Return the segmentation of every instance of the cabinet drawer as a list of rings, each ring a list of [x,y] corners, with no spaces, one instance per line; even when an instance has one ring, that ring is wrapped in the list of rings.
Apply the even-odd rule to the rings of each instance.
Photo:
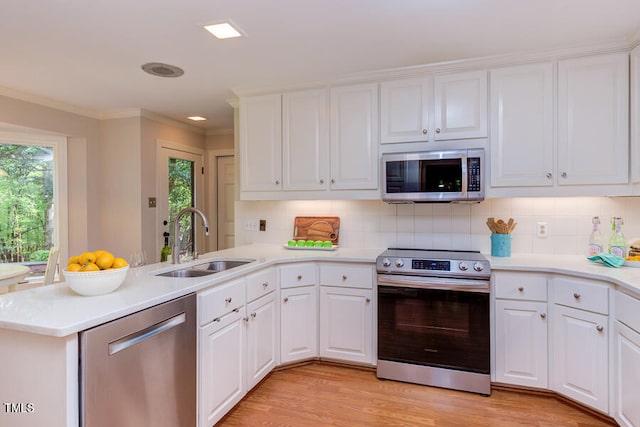
[[[316,267],[315,263],[301,263],[295,264],[280,267],[280,287],[285,288],[314,285],[317,283]]]
[[[374,275],[373,274],[373,266],[365,264],[330,263],[332,264],[320,264],[320,285],[324,285],[346,287],[371,289],[373,286]]]
[[[555,303],[571,307],[603,314],[608,314],[609,298],[608,299],[609,286],[594,281],[580,280],[568,278],[553,278],[551,282],[551,287],[554,297]]]
[[[640,334],[640,300],[618,291],[615,294],[615,316],[617,320],[623,323]]]
[[[198,304],[198,325],[204,325],[238,308],[242,307],[245,303],[245,284],[244,280],[236,280],[216,286],[216,287],[199,293],[197,298]]]
[[[545,275],[522,273],[495,273],[493,277],[495,297],[499,299],[529,300],[534,301],[547,301],[547,279]]]
[[[247,277],[247,301],[250,302],[266,294],[275,290],[277,285],[278,272],[276,268],[268,268],[268,269],[255,273]]]

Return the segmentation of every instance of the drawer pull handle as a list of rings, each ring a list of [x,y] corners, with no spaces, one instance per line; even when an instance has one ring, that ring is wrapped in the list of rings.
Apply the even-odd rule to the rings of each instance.
[[[597,325],[596,328],[596,329],[598,332],[602,332],[604,329],[605,328],[601,325]]]
[[[239,312],[239,308],[235,308],[234,310],[233,308],[233,312],[238,313]]]
[[[345,280],[347,280],[347,276],[346,275],[342,275],[342,279]]]
[[[225,302],[228,304],[232,302],[232,298],[230,297],[229,297],[225,299]]]
[[[257,315],[256,312],[252,312],[254,313],[251,313],[251,316],[252,318],[256,318]]]
[[[541,313],[540,316],[542,319],[546,319],[546,315],[547,317],[546,313]]]
[[[297,278],[297,280],[301,280],[302,279],[302,275],[298,275]]]
[[[286,297],[282,300],[286,303],[290,300],[288,299],[290,298]]]
[[[248,317],[244,317],[243,319],[246,323],[247,321],[248,323],[249,319]]]
[[[524,290],[524,287],[520,286],[519,288],[518,286],[518,291],[521,292],[525,291]]]
[[[265,290],[269,285],[269,284],[268,282],[264,282],[262,285]]]
[[[576,300],[579,300],[581,297],[582,296],[578,293],[574,293],[573,296]]]

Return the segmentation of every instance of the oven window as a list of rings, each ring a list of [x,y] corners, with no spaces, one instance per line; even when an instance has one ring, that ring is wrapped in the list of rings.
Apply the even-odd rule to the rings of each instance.
[[[489,293],[481,293],[378,286],[378,359],[461,370],[481,373],[489,373],[490,361]]]
[[[387,193],[421,193],[462,192],[462,161],[459,157],[455,159],[419,160],[397,161],[390,161],[386,162]]]

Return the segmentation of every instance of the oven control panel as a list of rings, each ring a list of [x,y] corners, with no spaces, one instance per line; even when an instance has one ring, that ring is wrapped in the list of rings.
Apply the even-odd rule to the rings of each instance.
[[[454,257],[447,259],[397,256],[405,254],[393,253],[389,253],[377,258],[377,269],[379,273],[395,274],[432,275],[441,275],[447,273],[456,276],[486,276],[490,275],[490,264],[486,259],[469,257]]]

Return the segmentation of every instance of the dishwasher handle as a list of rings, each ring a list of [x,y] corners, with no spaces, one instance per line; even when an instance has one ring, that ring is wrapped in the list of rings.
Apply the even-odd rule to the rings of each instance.
[[[110,356],[131,347],[157,335],[163,332],[178,326],[179,325],[185,323],[186,319],[186,315],[184,312],[149,327],[133,333],[108,344],[108,353]]]

